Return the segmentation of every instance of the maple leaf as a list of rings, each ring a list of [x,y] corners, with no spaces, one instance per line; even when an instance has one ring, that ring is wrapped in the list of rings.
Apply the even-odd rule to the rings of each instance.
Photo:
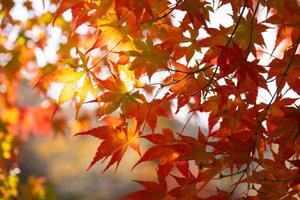
[[[82,87],[78,90],[77,91],[77,95],[79,98],[79,100],[80,101],[76,102],[76,116],[77,116],[81,107],[85,101],[89,92],[95,97],[98,95],[99,89],[93,86],[92,79],[90,74],[86,74],[85,78],[84,79]]]
[[[183,1],[182,6],[183,10],[187,11],[187,15],[190,21],[193,25],[195,29],[199,29],[202,25],[206,27],[207,28],[206,20],[210,21],[209,20],[209,18],[208,11],[212,9],[211,8],[210,5],[206,5],[209,3],[205,2],[196,0],[189,0],[187,1]]]
[[[167,184],[165,179],[167,175],[168,175],[172,168],[172,166],[170,165],[163,165],[165,166],[160,165],[157,170],[157,172],[158,182],[142,181],[135,181],[144,187],[145,189],[135,192],[124,197],[122,199],[127,200],[125,199],[140,200],[144,199],[147,200],[161,200],[166,199],[171,200],[175,199],[169,195],[167,189]]]
[[[228,39],[228,35],[230,32],[230,28],[226,28],[222,26],[221,25],[219,29],[212,28],[208,28],[207,31],[211,36],[197,41],[201,48],[202,47],[210,47],[206,53],[204,55],[202,63],[203,62],[213,62],[212,60],[217,57],[220,53],[217,47],[217,46],[224,45],[224,41],[227,41]]]
[[[275,59],[269,64],[270,70],[268,74],[268,78],[277,77],[276,79],[277,87],[280,87],[279,84],[280,83],[283,76],[287,76],[288,74],[289,78],[287,79],[283,79],[283,83],[281,83],[281,87],[285,86],[284,85],[284,83],[288,83],[291,88],[300,95],[300,90],[299,88],[300,82],[299,78],[300,74],[300,55],[294,55],[294,58],[293,55],[293,50],[291,49],[286,51],[285,51],[283,59]],[[290,70],[287,72],[285,72],[286,67],[289,66],[290,64]],[[290,61],[292,58],[293,56],[293,61],[291,64]]]
[[[133,43],[132,38],[128,34],[132,31],[129,26],[124,26],[123,23],[125,23],[122,19],[118,20],[118,19],[115,12],[108,12],[103,18],[98,20],[97,22],[97,26],[101,32],[100,33],[100,39],[102,46],[107,46],[108,49],[112,49],[115,51],[120,51],[133,50],[135,49]]]
[[[155,133],[142,136],[144,138],[155,144],[155,145],[147,150],[141,158],[135,165],[134,167],[143,162],[148,161],[156,160],[160,160],[160,164],[163,165],[168,163],[172,161],[183,161],[194,160],[198,165],[204,166],[210,162],[213,157],[212,154],[205,152],[206,146],[204,143],[206,139],[203,137],[203,133],[199,130],[198,141],[194,138],[189,136],[185,136],[181,134],[178,134],[180,138],[176,139],[173,133],[170,129],[163,129],[161,134],[157,134]]]
[[[129,11],[133,12],[136,18],[142,21],[148,20],[154,17],[153,14],[151,6],[148,0],[130,0],[128,1],[116,0],[115,5],[116,3],[115,7],[119,17],[127,13],[124,13]]]
[[[259,191],[260,195],[258,196],[261,198],[280,198],[280,197],[288,195],[288,191],[289,189],[288,184],[292,181],[292,177],[295,177],[297,170],[294,169],[292,170],[287,169],[284,163],[280,162],[278,155],[273,152],[274,160],[268,159],[264,159],[262,163],[261,163],[264,167],[265,169],[260,170],[249,176],[243,180],[243,182],[254,183],[262,184],[262,188],[261,186],[258,191]]]
[[[199,192],[197,188],[197,182],[199,181],[196,176],[195,178],[190,171],[189,174],[189,175],[183,178],[182,177],[174,176],[174,175],[172,176],[180,186],[176,187],[169,192],[171,196],[175,197],[177,199],[192,199],[199,200],[201,199],[198,195]]]
[[[164,48],[163,44],[158,44],[154,45],[152,40],[148,37],[147,38],[146,43],[142,42],[143,41],[135,40],[133,41],[137,50],[138,51],[130,51],[127,53],[131,56],[135,57],[129,69],[134,71],[136,76],[139,77],[144,73],[147,73],[150,77],[154,74],[153,73],[160,69],[167,69],[167,61],[168,61],[170,57],[170,53],[168,49]]]
[[[134,168],[139,164],[146,161],[159,160],[160,160],[160,164],[166,164],[167,162],[175,160],[179,155],[176,151],[176,150],[172,148],[172,144],[176,143],[176,140],[171,130],[169,129],[163,129],[161,134],[152,134],[143,136],[143,138],[145,138],[152,142],[156,145],[147,150],[141,158],[134,166],[133,168]]]
[[[167,77],[164,81],[165,84],[170,85],[170,90],[180,96],[188,95],[186,96],[188,96],[194,93],[199,89],[197,88],[203,88],[207,85],[207,81],[203,73],[201,72],[197,75],[194,74],[198,71],[196,66],[193,68],[189,68],[183,65],[178,63],[174,63],[175,71],[175,73]]]
[[[282,1],[277,0],[273,1],[267,1],[266,4],[269,10],[271,8],[275,10],[275,14],[264,21],[272,24],[276,24],[278,27],[277,35],[274,48],[273,52],[277,46],[278,47],[280,43],[287,39],[291,40],[294,44],[298,39],[298,38],[300,31],[298,25],[300,23],[299,18],[300,14],[299,9],[299,2],[292,0]],[[285,47],[287,47],[292,44],[290,42],[286,42]]]
[[[195,53],[201,52],[201,47],[203,46],[199,46],[198,41],[197,43],[197,39],[199,36],[199,30],[195,29],[193,29],[189,28],[188,31],[190,34],[187,36],[186,36],[183,34],[182,42],[189,45],[185,47],[180,47],[185,55],[185,57],[188,63],[190,62],[193,57],[194,57]],[[174,54],[177,56],[179,55]],[[174,46],[173,48],[175,49]],[[178,52],[180,52],[179,50]]]
[[[168,118],[170,115],[170,99],[169,97],[165,97],[162,99],[156,99],[148,103],[149,102],[144,102],[143,104],[139,105],[140,112],[137,115],[137,117],[138,121],[147,123],[153,132],[157,124],[158,118],[159,117],[164,117]]]
[[[76,98],[78,96],[79,100],[76,104],[76,116],[77,116],[81,107],[85,101],[88,93],[90,92],[93,96],[97,96],[99,91],[93,84],[91,74],[84,71],[75,71],[74,69],[70,68],[59,68],[54,71],[43,78],[36,84],[36,86],[41,84],[44,85],[45,83],[46,87],[49,87],[50,83],[54,82],[55,83],[61,83],[64,85],[63,86],[58,99],[58,104],[61,105],[68,101],[69,101]],[[79,82],[83,78],[83,82],[81,86],[78,86]],[[84,61],[85,64],[88,61]]]
[[[263,68],[264,67],[258,65],[256,61],[249,62],[246,59],[242,52],[243,52],[241,48],[237,45],[233,45],[235,46],[233,48],[225,47],[219,47],[221,48],[223,53],[222,54],[219,58],[218,63],[221,69],[221,71],[220,76],[224,76],[229,74],[237,70],[237,81],[238,81],[237,85],[238,87],[241,83],[241,82],[245,81],[246,77],[249,77],[250,80],[257,85],[262,85],[263,88],[266,88],[266,86],[258,83],[260,81],[258,80],[263,80],[263,77],[258,73],[263,73],[267,71]],[[263,83],[263,81],[260,82]]]
[[[265,43],[261,33],[265,32],[266,31],[268,27],[262,23],[258,23],[256,19],[249,12],[246,17],[247,18],[241,18],[241,20],[237,29],[234,36],[233,41],[241,46],[241,48],[246,50],[250,46],[255,43],[261,46],[265,46]],[[255,52],[254,48],[252,52],[254,52],[255,54]]]
[[[120,78],[116,77],[110,77],[109,79],[103,80],[98,79],[98,82],[101,87],[109,91],[105,92],[96,99],[91,102],[102,102],[103,104],[100,108],[98,112],[99,115],[101,116],[112,113],[112,112],[116,110],[120,107],[123,114],[128,114],[133,111],[130,109],[137,106],[141,103],[145,101],[143,96],[138,93],[138,91],[136,92],[130,92],[126,86],[126,83],[121,80]]]
[[[300,121],[299,108],[287,107],[280,107],[281,113],[282,114],[271,117],[267,124],[268,125],[269,133],[267,140],[276,143],[283,144],[287,144],[285,145],[280,145],[279,150],[281,154],[281,155],[284,159],[288,159],[293,153],[294,150],[292,145],[290,144],[293,144],[295,139],[299,136],[300,132]]]
[[[43,84],[47,84],[48,86],[51,82],[62,83],[64,84],[61,92],[59,96],[58,102],[60,105],[70,100],[74,97],[76,84],[79,80],[81,78],[86,74],[82,71],[78,72],[74,71],[74,69],[70,68],[59,68],[45,77],[40,80],[36,85]]]
[[[139,149],[138,134],[139,136],[139,128],[135,119],[132,119],[132,124],[127,126],[122,126],[114,127],[107,125],[94,128],[84,132],[77,133],[76,136],[81,135],[90,135],[102,140],[103,140],[99,146],[95,155],[92,161],[87,169],[87,171],[97,162],[102,159],[107,159],[108,157],[112,157],[103,171],[104,172],[114,164],[116,163],[116,171],[128,147],[130,147],[140,154]]]
[[[251,152],[255,143],[255,136],[252,132],[248,131],[238,131],[240,132],[231,133],[229,137],[224,137],[218,141],[216,142],[209,142],[208,144],[213,147],[215,148],[215,153],[221,152],[230,155],[231,162],[235,163],[238,166],[240,166],[251,161],[252,157],[251,156]],[[237,143],[243,144],[241,145],[237,145]]]
[[[254,1],[247,1],[245,2],[237,0],[223,0],[221,1],[219,6],[221,6],[225,4],[228,4],[228,2],[231,6],[234,14],[236,15],[240,10],[240,8],[244,6],[244,5],[249,8],[252,9],[253,5],[252,6],[253,2]]]
[[[237,87],[240,90],[250,94],[253,97],[248,98],[249,102],[255,104],[256,99],[258,91],[258,86],[267,90],[267,85],[264,79],[264,77],[260,74],[268,72],[263,66],[258,65],[258,59],[251,62],[247,61],[244,55],[242,50],[239,46],[234,44],[234,48],[224,47],[220,47],[222,50],[222,54],[218,58],[218,64],[220,67],[220,73],[217,77],[223,77],[232,73],[236,72],[237,82]]]
[[[284,114],[284,107],[288,107],[293,105],[296,101],[298,99],[292,98],[285,98],[280,95],[278,95],[278,96],[272,104],[272,107],[270,108],[269,115],[270,117],[274,117],[283,116]]]
[[[89,92],[94,97],[98,96],[99,90],[98,88],[94,86],[93,81],[92,82],[93,78],[91,77],[95,77],[89,70],[88,66],[89,58],[90,57],[86,57],[78,48],[76,50],[82,62],[81,67],[87,72],[83,81],[83,83],[79,90],[77,90],[77,92],[76,96],[80,97],[78,102],[76,102],[76,116],[77,116],[81,107],[85,101]]]
[[[75,30],[82,24],[90,20],[92,16],[88,14],[88,10],[91,9],[95,9],[96,8],[96,4],[82,0],[74,2],[75,1],[69,0],[62,0],[55,14],[52,24],[54,25],[54,24],[58,17],[64,13],[67,9],[71,9],[73,19],[75,23],[74,30]],[[87,8],[88,8],[90,9],[86,9]]]
[[[213,178],[225,169],[230,165],[230,158],[224,156],[219,159],[216,159],[215,161],[211,163],[211,165],[206,168],[203,172],[199,173],[198,178],[200,181],[201,179],[203,183],[202,184],[198,190],[202,190]]]
[[[211,132],[216,123],[222,118],[221,124],[221,128],[219,131],[224,135],[229,135],[233,132],[242,130],[245,128],[251,129],[249,130],[255,129],[256,125],[257,125],[255,120],[258,115],[258,108],[255,107],[251,108],[247,108],[248,104],[237,96],[236,101],[228,100],[228,96],[227,92],[231,92],[234,88],[227,87],[223,87],[218,91],[222,91],[221,95],[215,96],[210,97],[204,104],[199,106],[199,110],[207,112],[210,112],[208,123],[209,132]]]

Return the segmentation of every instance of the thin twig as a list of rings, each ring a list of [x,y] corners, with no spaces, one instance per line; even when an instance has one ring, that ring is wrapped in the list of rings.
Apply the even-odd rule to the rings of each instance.
[[[153,104],[154,100],[160,92],[162,89],[163,88],[159,88],[156,92],[151,102],[148,110],[147,113],[143,126],[141,132],[145,131],[144,130],[149,117],[150,112]]]
[[[87,69],[89,70],[93,69],[95,67],[107,57],[119,44],[123,41],[126,36],[123,36],[110,50],[106,52],[104,56],[102,57],[101,58],[98,62],[89,68]]]
[[[254,21],[256,14],[258,10],[259,4],[260,4],[258,0],[254,13],[253,12],[253,16],[251,20],[250,36],[249,43],[246,51],[246,55],[248,55],[250,53],[251,49],[252,42],[253,38],[254,25]]]
[[[180,134],[182,134],[184,130],[193,116],[195,113],[194,111],[188,118],[180,132]]]

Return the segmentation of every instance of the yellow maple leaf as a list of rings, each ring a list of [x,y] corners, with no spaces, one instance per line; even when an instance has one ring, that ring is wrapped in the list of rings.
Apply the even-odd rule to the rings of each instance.
[[[89,91],[94,97],[97,97],[98,93],[98,88],[94,87],[90,76],[86,71],[75,71],[74,69],[70,68],[59,68],[38,82],[38,84],[42,83],[48,85],[52,82],[58,83],[62,83],[64,85],[63,86],[58,99],[58,104],[61,105],[68,101],[69,101],[78,97],[78,101],[76,103],[76,116],[77,116],[82,105],[86,99]],[[79,83],[82,78],[84,78],[83,82],[81,86],[79,86]]]
[[[129,36],[128,31],[126,26],[123,26],[123,24],[120,20],[119,21],[115,12],[110,12],[103,18],[98,20],[97,22],[99,29],[101,32],[100,36],[99,36],[101,41],[103,42],[103,46],[107,46],[108,49],[114,49],[114,51],[120,51],[118,50],[127,51],[135,49],[133,42],[131,37]]]

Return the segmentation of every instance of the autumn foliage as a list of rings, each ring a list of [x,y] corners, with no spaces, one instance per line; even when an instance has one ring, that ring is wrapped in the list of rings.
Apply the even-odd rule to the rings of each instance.
[[[85,106],[93,105],[97,108],[95,115],[102,125],[78,132],[77,137],[94,136],[100,143],[87,170],[106,160],[104,171],[110,168],[117,169],[129,148],[141,156],[133,167],[133,171],[145,162],[156,161],[157,181],[138,180],[142,190],[126,195],[123,199],[144,200],[175,199],[187,200],[192,199],[296,199],[300,198],[300,64],[300,2],[296,0],[221,0],[217,1],[193,0],[166,1],[162,0],[59,0],[51,2],[58,7],[55,11],[46,11],[25,21],[18,21],[9,14],[14,4],[9,1],[1,1],[0,48],[1,67],[0,72],[0,125],[1,159],[0,194],[15,197],[18,192],[7,193],[4,182],[11,176],[10,172],[17,164],[16,150],[19,143],[24,142],[31,133],[40,135],[62,130],[65,125],[64,120],[57,115],[65,103],[72,102],[74,106],[75,118],[79,119]],[[50,38],[49,27],[60,29],[66,41],[60,42],[56,50],[57,58],[40,66],[34,49],[45,49]],[[18,90],[24,80],[43,95],[43,104],[33,107],[20,105]],[[162,117],[174,121],[183,110],[188,110],[182,130],[176,130],[158,122]],[[57,98],[46,97],[54,83],[61,85]],[[12,40],[9,36],[10,26],[19,26],[17,37]],[[198,131],[189,132],[185,129],[192,119],[197,125]],[[41,31],[35,38],[27,33],[42,25]],[[217,186],[225,179],[232,182],[224,189]],[[216,14],[225,7],[229,7],[230,13]],[[31,1],[24,1],[28,10],[32,10]],[[141,149],[140,144],[149,142],[147,149]],[[67,11],[72,17],[70,22],[64,16]],[[45,10],[50,3],[41,1]],[[208,116],[207,121],[200,121],[204,115]],[[223,22],[226,16],[230,23]]]

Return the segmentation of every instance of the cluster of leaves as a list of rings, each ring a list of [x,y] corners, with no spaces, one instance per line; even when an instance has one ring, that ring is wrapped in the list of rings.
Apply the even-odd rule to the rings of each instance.
[[[221,0],[217,1],[193,0],[162,1],[156,0],[106,0],[84,1],[60,0],[56,11],[49,22],[65,31],[69,41],[61,46],[61,51],[58,52],[59,62],[35,70],[35,87],[42,92],[47,92],[54,82],[63,86],[56,101],[56,111],[67,102],[75,102],[76,118],[85,104],[97,104],[97,116],[104,124],[100,126],[77,134],[93,136],[102,140],[88,169],[101,160],[109,159],[104,171],[116,164],[117,168],[129,147],[142,156],[133,167],[148,161],[157,161],[157,182],[137,181],[145,188],[129,195],[124,199],[226,199],[246,197],[250,199],[298,199],[300,187],[300,148],[300,110],[299,103],[300,67],[299,42],[300,6],[298,0],[253,0],[235,1]],[[197,134],[169,129],[158,123],[160,116],[174,120],[174,115],[184,108],[189,109],[186,125],[190,120],[205,113],[209,113],[207,130],[199,130]],[[13,59],[0,71],[3,76],[3,84],[19,82],[21,61],[23,70],[30,66],[31,57],[26,53],[25,59],[20,50],[16,50],[19,59]],[[232,7],[230,17],[234,22],[229,25],[212,26],[212,16],[225,6]],[[208,194],[207,189],[212,183],[219,182],[230,176],[234,182],[229,190],[217,188]],[[276,28],[277,37],[267,42],[264,34]],[[153,145],[144,152],[140,151],[139,143],[149,140]],[[66,11],[71,11],[72,22],[66,23],[61,15]],[[2,94],[5,98],[4,104],[8,104],[10,87]],[[31,39],[25,38],[13,49],[28,48],[22,41]],[[11,123],[1,119],[7,127]],[[38,128],[26,131],[39,132]],[[270,43],[275,43],[274,48],[269,48]],[[178,22],[178,15],[182,15],[182,19]],[[45,43],[33,42],[37,46]],[[262,101],[262,93],[267,100]],[[70,51],[77,55],[70,56]],[[15,56],[13,50],[10,54]],[[267,58],[267,64],[263,64]],[[15,124],[11,127],[19,127]]]

